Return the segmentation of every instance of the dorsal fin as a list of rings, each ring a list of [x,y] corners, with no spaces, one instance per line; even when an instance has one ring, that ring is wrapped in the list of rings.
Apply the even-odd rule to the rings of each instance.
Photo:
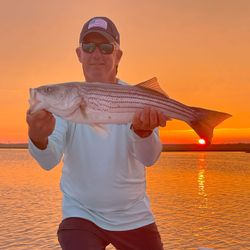
[[[134,86],[142,87],[152,90],[153,90],[164,95],[164,96],[168,97],[168,96],[165,92],[160,86],[156,77],[154,77],[146,81],[140,83]]]

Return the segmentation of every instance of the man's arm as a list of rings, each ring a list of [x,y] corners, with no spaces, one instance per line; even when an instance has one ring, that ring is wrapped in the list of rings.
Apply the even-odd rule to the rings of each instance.
[[[149,107],[145,107],[142,111],[136,113],[132,122],[131,127],[131,133],[133,133],[132,138],[133,144],[133,148],[136,158],[142,163],[146,166],[153,165],[158,158],[161,152],[162,148],[158,133],[158,126],[164,127],[166,125],[166,121],[169,120],[163,113],[155,109]]]

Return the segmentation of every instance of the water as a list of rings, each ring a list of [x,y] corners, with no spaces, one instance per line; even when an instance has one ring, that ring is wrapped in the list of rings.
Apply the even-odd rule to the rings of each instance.
[[[170,152],[161,154],[159,161],[154,166],[147,169],[147,188],[152,207],[165,249],[182,250],[197,249],[201,247],[228,250],[245,250],[250,249],[250,154],[238,152],[195,152],[175,153]],[[0,250],[49,250],[60,249],[57,240],[56,231],[61,218],[61,194],[59,190],[59,185],[61,165],[50,171],[42,170],[29,155],[27,150],[3,149],[0,152],[0,223],[1,227],[0,240]],[[110,245],[109,249],[113,249]]]

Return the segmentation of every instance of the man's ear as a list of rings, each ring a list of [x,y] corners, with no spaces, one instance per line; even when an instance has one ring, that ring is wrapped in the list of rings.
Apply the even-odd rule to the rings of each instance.
[[[79,62],[82,63],[82,51],[80,47],[78,47],[77,49],[76,47],[76,52]]]
[[[118,64],[119,63],[123,54],[124,53],[120,50],[117,50],[116,55],[116,59]]]

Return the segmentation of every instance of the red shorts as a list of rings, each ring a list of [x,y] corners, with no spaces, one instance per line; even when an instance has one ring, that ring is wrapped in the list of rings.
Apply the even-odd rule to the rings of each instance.
[[[111,231],[103,229],[99,227],[90,221],[82,218],[73,217],[64,219],[59,226],[57,234],[58,236],[58,240],[63,250],[103,250],[111,243],[116,249],[121,250],[163,250],[163,245],[157,227],[155,223],[150,224],[136,229],[123,231]]]

